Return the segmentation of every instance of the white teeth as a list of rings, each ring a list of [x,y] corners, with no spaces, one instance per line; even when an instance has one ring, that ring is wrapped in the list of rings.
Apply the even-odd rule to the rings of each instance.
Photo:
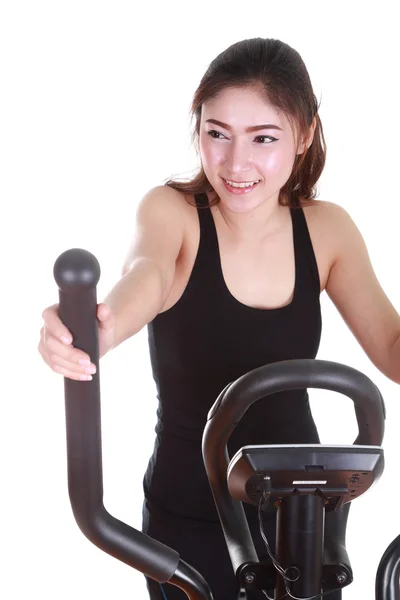
[[[250,187],[256,184],[259,180],[252,182],[236,183],[232,181],[226,180],[225,179],[226,183],[227,183],[233,187],[242,188]]]

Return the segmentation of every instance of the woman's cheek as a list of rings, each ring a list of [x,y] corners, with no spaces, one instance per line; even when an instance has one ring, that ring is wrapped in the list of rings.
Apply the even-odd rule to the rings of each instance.
[[[201,147],[201,155],[203,167],[208,168],[206,167],[212,168],[222,163],[224,159],[223,152],[215,148],[211,148],[205,144]]]
[[[291,172],[292,166],[292,157],[284,153],[280,152],[276,151],[277,152],[272,152],[265,158],[264,165],[264,171],[270,174],[274,174],[279,177],[283,176],[284,177],[287,175],[289,178]]]

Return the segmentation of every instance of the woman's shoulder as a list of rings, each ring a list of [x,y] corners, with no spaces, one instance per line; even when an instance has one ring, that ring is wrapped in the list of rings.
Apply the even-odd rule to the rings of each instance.
[[[330,255],[333,262],[342,243],[343,235],[349,231],[349,226],[354,229],[355,225],[348,212],[340,205],[331,201],[319,200],[310,201],[306,200],[302,206],[312,241]]]
[[[159,203],[168,203],[177,207],[183,208],[189,204],[189,200],[190,196],[170,186],[166,185],[158,185],[155,186],[145,193],[141,201],[142,202],[151,203],[155,205]]]
[[[306,215],[307,220],[318,222],[321,226],[326,225],[332,227],[340,226],[341,223],[351,218],[346,210],[340,205],[331,201],[321,200],[313,200],[301,199],[301,206],[305,215]]]
[[[167,209],[175,214],[177,218],[182,218],[185,223],[185,228],[192,226],[193,222],[197,220],[197,209],[196,200],[194,195],[174,188],[165,184],[153,187],[144,196],[139,204],[139,208],[142,203],[149,205],[156,211],[161,213]]]
[[[303,209],[314,209],[313,213],[314,212],[318,212],[320,214],[335,214],[346,213],[345,209],[340,205],[331,201],[317,199],[308,200],[310,199],[301,198],[301,205]]]
[[[165,184],[163,185],[159,185],[152,188],[148,191],[145,197],[151,198],[153,202],[167,202],[179,209],[185,212],[192,212],[197,207],[196,202],[195,195],[172,187],[169,185]]]

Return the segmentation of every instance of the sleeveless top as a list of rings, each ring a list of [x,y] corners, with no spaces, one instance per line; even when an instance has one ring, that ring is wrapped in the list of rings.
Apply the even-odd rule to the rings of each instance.
[[[289,305],[274,309],[257,309],[241,303],[228,290],[222,272],[216,228],[206,194],[195,196],[200,226],[200,239],[198,251],[189,281],[182,296],[174,306],[156,316],[148,326],[148,337],[152,369],[159,402],[155,446],[143,481],[146,500],[159,508],[183,517],[217,522],[218,518],[202,459],[201,440],[209,410],[226,385],[251,370],[269,363],[290,359],[315,358],[319,347],[321,332],[320,284],[317,265],[303,209],[291,209],[295,260],[295,282],[294,297]],[[232,434],[228,447],[230,457],[242,446],[250,444],[319,443],[311,412],[307,390],[295,390],[271,395],[264,402],[262,398],[250,407]]]

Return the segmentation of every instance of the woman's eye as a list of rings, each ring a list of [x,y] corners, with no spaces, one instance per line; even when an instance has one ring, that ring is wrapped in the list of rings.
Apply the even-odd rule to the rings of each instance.
[[[256,140],[264,140],[260,142],[262,143],[260,144],[269,144],[277,140],[278,139],[271,136],[257,136]],[[267,142],[265,142],[265,140],[270,140]]]
[[[219,132],[214,130],[211,130],[206,133],[211,137],[215,139],[220,139],[220,138],[216,136],[223,135]]]

